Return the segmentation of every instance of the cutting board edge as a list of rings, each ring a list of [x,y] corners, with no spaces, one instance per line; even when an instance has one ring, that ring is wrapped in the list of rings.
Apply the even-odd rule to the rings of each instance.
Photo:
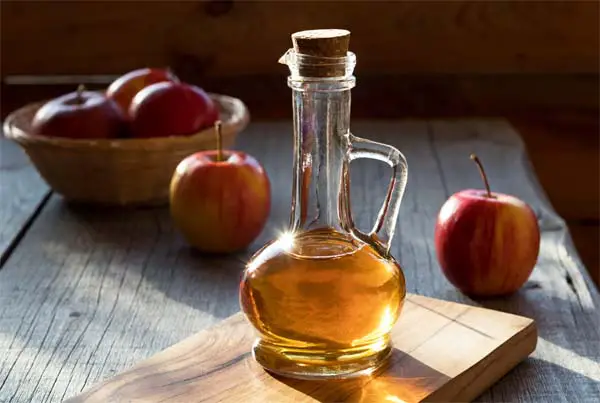
[[[470,402],[483,393],[531,355],[535,350],[537,346],[538,334],[536,321],[528,318],[530,322],[514,335],[508,343],[503,343],[484,359],[478,362],[461,374],[453,378],[453,384],[447,383],[427,397],[423,402],[446,401],[453,401]],[[492,367],[492,363],[497,364]]]

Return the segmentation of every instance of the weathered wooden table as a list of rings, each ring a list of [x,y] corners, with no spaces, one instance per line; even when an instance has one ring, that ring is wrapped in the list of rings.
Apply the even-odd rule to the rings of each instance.
[[[0,174],[0,265],[0,402],[59,402],[238,311],[237,287],[243,265],[248,256],[286,225],[290,208],[292,143],[290,123],[254,123],[240,136],[237,147],[248,151],[262,161],[271,178],[273,189],[273,208],[268,227],[247,252],[223,258],[206,258],[189,249],[173,228],[166,208],[123,209],[97,209],[66,205],[59,195],[52,195],[17,147],[2,139]],[[409,181],[392,250],[403,266],[410,292],[502,310],[534,318],[540,331],[537,351],[478,399],[482,401],[600,402],[600,296],[578,259],[563,221],[554,212],[537,183],[518,134],[504,121],[358,122],[352,128],[357,135],[396,145],[405,153],[409,164]],[[475,302],[463,296],[446,281],[438,266],[433,247],[433,229],[438,210],[449,195],[464,188],[481,186],[479,175],[468,154],[475,151],[485,163],[493,190],[514,194],[531,204],[536,210],[543,233],[538,265],[528,283],[513,297]],[[368,226],[380,205],[388,176],[385,165],[360,160],[352,165],[352,193],[354,214],[359,225]],[[568,180],[557,167],[556,180]]]

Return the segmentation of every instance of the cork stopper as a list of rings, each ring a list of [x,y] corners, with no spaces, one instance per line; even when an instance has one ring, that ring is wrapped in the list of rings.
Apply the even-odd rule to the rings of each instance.
[[[345,58],[349,49],[350,32],[342,29],[317,29],[297,32],[291,35],[294,49],[296,53],[304,55],[311,56],[310,63],[304,63],[299,66],[300,74],[307,77],[336,77],[345,75],[345,63],[341,60],[336,60],[331,58]]]

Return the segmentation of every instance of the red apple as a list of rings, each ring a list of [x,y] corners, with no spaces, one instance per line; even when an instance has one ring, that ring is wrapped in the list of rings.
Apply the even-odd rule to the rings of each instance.
[[[191,135],[212,126],[218,118],[218,110],[214,102],[201,88],[184,83],[163,82],[150,85],[139,92],[133,99],[129,112],[132,128],[133,137],[159,137],[177,135]]]
[[[536,217],[532,209],[524,202],[513,196],[499,193],[491,192],[482,165],[476,156],[472,155],[479,168],[487,190],[463,190],[451,196],[441,208],[435,228],[435,246],[439,263],[444,274],[450,282],[465,294],[478,297],[487,297],[505,295],[517,291],[528,279],[536,263],[539,251],[540,233]]]
[[[217,150],[201,151],[187,157],[177,167],[170,184],[170,212],[175,224],[189,244],[203,252],[210,253],[230,253],[244,249],[255,240],[265,226],[270,210],[270,181],[264,169],[256,159],[245,153],[238,151],[221,151],[219,146]]]
[[[121,76],[111,83],[106,92],[107,96],[115,101],[127,115],[131,103],[136,94],[144,88],[150,85],[161,82],[179,82],[178,78],[168,69],[150,68],[141,68],[129,72]]]
[[[32,130],[34,134],[78,139],[89,138],[115,138],[121,136],[126,131],[126,120],[123,113],[114,101],[97,92],[87,91],[81,85],[76,92],[69,93],[49,101],[42,106],[36,113],[32,121]]]

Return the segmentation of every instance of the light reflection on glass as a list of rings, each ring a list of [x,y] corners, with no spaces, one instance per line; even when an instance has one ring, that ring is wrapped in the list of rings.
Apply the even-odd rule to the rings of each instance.
[[[284,232],[279,236],[278,241],[277,241],[279,245],[284,251],[288,252],[293,248],[294,244],[295,237],[293,233],[291,232]]]
[[[295,233],[287,231],[282,231],[274,243],[269,246],[267,246],[263,253],[257,254],[247,265],[247,274],[251,276],[253,272],[255,272],[257,268],[263,265],[267,259],[271,257],[273,253],[277,253],[277,251],[282,250],[285,252],[289,252],[293,248],[295,240]],[[267,253],[270,249],[272,253]]]
[[[392,327],[394,323],[396,318],[393,314],[391,309],[390,306],[387,306],[382,314],[380,323],[378,327],[380,332],[385,332]]]
[[[386,395],[385,401],[387,401],[395,403],[406,403],[406,401],[401,399],[397,397],[392,395],[388,395],[387,397]]]

